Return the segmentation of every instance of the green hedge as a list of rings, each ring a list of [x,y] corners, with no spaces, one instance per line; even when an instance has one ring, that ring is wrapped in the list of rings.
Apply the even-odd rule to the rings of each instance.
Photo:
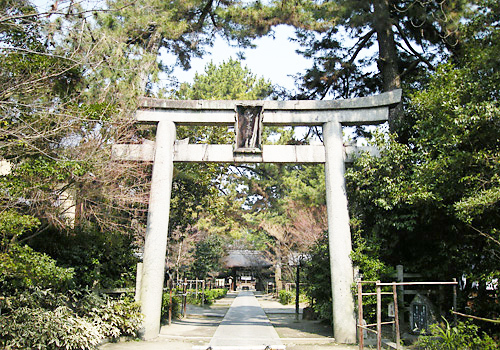
[[[73,283],[74,271],[72,268],[65,268],[57,266],[56,261],[45,254],[38,252],[27,246],[12,245],[7,252],[0,252],[0,289],[3,295],[14,293],[20,290],[34,288],[49,289],[61,291],[65,291],[71,287]]]
[[[202,298],[204,298],[204,305],[210,305],[216,300],[224,297],[227,293],[228,289],[217,289],[205,290],[203,295],[201,290],[198,291],[198,295],[196,295],[196,289],[188,290],[188,294],[187,301],[189,304],[196,305],[202,305]]]
[[[188,304],[197,305],[202,305],[202,297],[204,297],[204,305],[210,305],[217,299],[224,297],[227,293],[228,289],[219,289],[205,290],[204,296],[200,290],[198,291],[198,295],[196,295],[196,290],[192,289],[188,290],[187,301]],[[172,319],[177,319],[181,317],[182,311],[182,296],[179,290],[174,289],[172,295]],[[162,303],[161,322],[165,325],[168,321],[169,316],[170,298],[170,292],[163,292]]]
[[[292,292],[284,290],[280,290],[279,293],[279,302],[284,305],[290,304],[294,298],[294,296]]]
[[[180,318],[181,313],[182,301],[182,296],[175,294],[178,293],[174,290],[172,294],[172,319]],[[168,292],[163,293],[162,303],[161,322],[165,324],[167,323],[169,318],[170,298],[170,293]]]
[[[2,310],[0,317],[0,348],[12,350],[24,349],[69,350],[87,350],[97,349],[97,345],[105,338],[114,338],[123,335],[135,335],[141,324],[142,319],[138,305],[130,299],[115,300],[108,298],[86,293],[71,293],[65,295],[47,290],[34,289],[5,298],[0,306]]]
[[[444,323],[431,325],[431,336],[420,336],[414,347],[415,349],[422,350],[453,350],[457,349],[466,350],[491,350],[498,349],[499,347],[498,343],[485,333],[481,332],[478,326],[469,321],[463,322],[458,322],[456,326],[452,326],[444,319]]]

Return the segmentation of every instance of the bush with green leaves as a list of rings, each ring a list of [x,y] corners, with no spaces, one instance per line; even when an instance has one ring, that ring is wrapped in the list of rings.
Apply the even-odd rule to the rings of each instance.
[[[284,305],[290,304],[294,298],[294,296],[292,292],[284,290],[280,290],[279,293],[279,302]]]
[[[180,318],[181,314],[182,301],[182,297],[178,295],[176,290],[172,290],[172,313],[171,317],[174,319]],[[169,318],[170,300],[170,294],[171,293],[167,292],[163,294],[162,298],[161,321],[163,323],[167,323]]]
[[[313,246],[310,250],[309,253],[311,257],[304,265],[303,272],[306,281],[305,292],[310,300],[314,310],[318,315],[320,319],[332,320],[332,296],[330,278],[331,280],[330,272],[329,257],[328,238],[325,232],[318,241]]]
[[[128,336],[135,336],[137,331],[141,327],[142,317],[140,313],[140,306],[130,297],[126,296],[119,299],[113,299],[107,296],[99,296],[93,293],[90,293],[79,299],[75,306],[75,310],[80,317],[91,320],[94,325],[98,326],[105,338],[114,338],[125,335]]]
[[[491,350],[498,349],[499,345],[489,336],[485,333],[480,333],[479,327],[471,322],[460,322],[455,326],[451,326],[445,318],[444,323],[431,325],[431,335],[427,336],[420,336],[416,344],[415,343],[416,349],[423,350],[453,350],[457,349],[464,350]]]
[[[61,306],[53,310],[49,310],[42,308],[35,308],[25,307],[19,308],[7,315],[0,316],[0,341],[3,349],[95,349],[99,342],[103,339],[103,335],[97,325],[83,318],[76,316],[72,310],[65,306]]]
[[[24,215],[12,209],[8,209],[0,212],[0,246],[3,250],[11,245],[18,240],[19,237],[23,235],[23,233],[28,232],[37,228],[40,224],[40,220],[30,215]]]
[[[224,289],[215,289],[205,290],[204,294],[205,300],[205,304],[211,305],[215,300],[225,297],[228,291],[226,288],[222,288]]]
[[[71,286],[75,271],[71,268],[65,268],[57,266],[55,260],[45,254],[37,252],[27,246],[12,245],[7,252],[0,253],[0,271],[3,271],[0,275],[0,286],[3,293],[8,293],[37,286],[39,288],[51,288],[57,290],[64,290]]]
[[[11,295],[4,298],[0,305],[2,312],[0,316],[0,347],[4,349],[45,349],[50,350],[67,349],[96,349],[98,344],[105,338],[114,338],[124,335],[135,335],[141,324],[142,319],[138,304],[129,299],[114,300],[108,297],[102,297],[89,293],[69,292],[65,294],[35,288],[15,295]]]
[[[187,300],[187,304],[198,305],[211,305],[214,301],[223,297],[227,294],[227,289],[212,289],[211,290],[207,289],[202,292],[201,288],[197,293],[195,289],[191,289],[186,292],[188,293]]]
[[[49,230],[30,240],[30,246],[36,250],[50,255],[61,266],[70,266],[76,271],[73,279],[77,288],[94,288],[97,283],[99,288],[112,288],[133,287],[135,279],[135,267],[138,259],[133,255],[134,249],[133,237],[114,232],[103,233],[94,223],[83,223],[74,229],[74,234],[70,235],[56,230]]]

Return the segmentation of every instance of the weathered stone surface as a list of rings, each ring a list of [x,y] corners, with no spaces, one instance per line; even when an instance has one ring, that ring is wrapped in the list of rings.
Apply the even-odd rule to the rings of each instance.
[[[175,125],[170,122],[159,122],[157,129],[157,140],[155,150],[155,161],[153,167],[146,233],[143,258],[143,271],[140,296],[141,300],[141,311],[144,316],[144,331],[142,336],[147,340],[157,338],[160,330],[161,308],[164,276],[166,247],[168,232],[170,200],[171,196],[173,169],[173,147],[175,139]]]
[[[343,135],[340,123],[331,122],[324,125],[323,134],[326,152],[325,171],[326,190],[330,260],[334,338],[341,343],[356,343],[356,322],[354,316],[354,302],[351,290],[353,282],[353,269],[350,257],[351,247],[351,239],[347,198],[345,186],[344,174],[345,170],[343,156]]]
[[[351,99],[311,101],[306,100],[282,101],[269,101],[227,100],[171,100],[148,98],[142,98],[141,108],[168,109],[173,110],[177,109],[214,110],[229,110],[234,111],[235,105],[237,104],[249,106],[263,106],[265,110],[324,110],[347,109],[354,109],[371,108],[381,106],[387,106],[399,103],[401,99],[401,90],[395,90],[377,95]]]
[[[238,155],[233,153],[233,145],[228,145],[198,144],[176,143],[174,146],[174,162],[203,162],[226,163],[289,163],[325,163],[325,151],[323,145],[264,145],[262,153],[253,155]],[[112,150],[112,156],[114,160],[131,161],[154,161],[154,144],[121,144],[113,145]],[[375,156],[380,153],[375,147],[367,146],[360,147],[350,145],[344,147],[344,161],[348,163],[353,161],[356,156],[363,152],[367,152]]]
[[[112,160],[135,161],[153,161],[155,152],[155,143],[147,143],[145,144],[117,144],[112,146]]]
[[[328,221],[332,279],[334,334],[337,341],[343,343],[352,343],[356,341],[356,325],[354,315],[354,302],[350,288],[353,281],[353,269],[350,257],[351,241],[344,175],[344,162],[352,159],[351,155],[361,150],[351,146],[343,147],[342,126],[378,124],[387,121],[389,107],[400,101],[402,91],[396,90],[381,95],[347,100],[325,101],[176,101],[143,99],[143,109],[137,112],[136,119],[140,122],[153,122],[158,123],[156,144],[130,145],[117,145],[112,149],[115,159],[127,160],[154,161],[149,212],[144,255],[144,266],[141,291],[142,312],[145,316],[145,339],[153,339],[158,335],[160,319],[161,299],[172,180],[173,162],[220,162],[239,163],[260,162],[283,163],[325,163]],[[262,125],[314,125],[323,126],[324,146],[288,145],[264,145],[261,151],[239,153],[234,151],[233,145],[214,145],[190,144],[185,140],[175,142],[175,125],[235,125],[235,109],[237,105],[264,106]]]
[[[388,115],[388,110],[387,106],[375,106],[371,108],[329,110],[325,109],[311,110],[264,110],[262,122],[264,126],[322,126],[325,122],[337,121],[344,125],[375,125],[387,121]],[[225,110],[208,110],[204,111],[187,109],[179,110],[148,109],[146,110],[139,110],[135,113],[137,121],[144,122],[170,121],[180,125],[208,125],[231,126],[235,124],[235,112],[229,109]]]

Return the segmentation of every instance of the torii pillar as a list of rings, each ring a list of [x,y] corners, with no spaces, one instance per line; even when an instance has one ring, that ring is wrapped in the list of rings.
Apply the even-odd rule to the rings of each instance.
[[[354,300],[351,290],[353,282],[353,269],[350,257],[351,239],[344,174],[345,170],[344,163],[349,160],[350,154],[365,150],[343,147],[342,125],[370,125],[383,123],[387,120],[389,107],[398,103],[401,98],[401,89],[375,96],[345,100],[323,101],[181,101],[145,99],[136,116],[138,122],[157,123],[157,134],[155,144],[129,145],[113,145],[113,158],[121,160],[154,161],[143,261],[143,270],[141,292],[141,310],[144,315],[143,338],[147,340],[157,338],[160,328],[161,309],[173,168],[174,162],[267,163],[325,163],[326,188],[332,293],[333,325],[334,337],[338,343],[356,343],[356,323],[354,311]],[[260,133],[265,125],[274,126],[323,126],[324,145],[261,145]],[[175,125],[204,125],[235,126],[237,133],[236,145],[191,144],[175,140]],[[248,118],[247,114],[254,113],[256,119]]]

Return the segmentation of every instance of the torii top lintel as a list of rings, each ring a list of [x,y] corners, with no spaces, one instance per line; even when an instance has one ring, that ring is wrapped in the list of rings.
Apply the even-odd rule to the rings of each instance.
[[[399,103],[401,99],[401,89],[388,92],[373,96],[341,100],[319,101],[302,100],[286,101],[246,101],[224,100],[171,100],[147,98],[142,99],[140,108],[136,113],[136,119],[140,122],[149,122],[170,121],[182,125],[234,125],[235,119],[235,109],[236,105],[257,106],[263,106],[264,112],[263,125],[295,125],[310,126],[319,125],[335,120],[344,125],[362,125],[379,124],[388,120],[388,107]]]

